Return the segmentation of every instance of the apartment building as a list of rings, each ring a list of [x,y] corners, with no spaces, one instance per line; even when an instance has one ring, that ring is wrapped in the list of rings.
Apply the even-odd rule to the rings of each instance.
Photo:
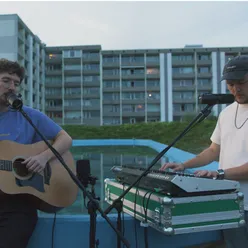
[[[101,46],[76,46],[72,47],[46,47],[46,96],[46,114],[60,124],[76,124],[95,125],[99,126],[101,123],[101,95],[100,60]]]
[[[166,121],[166,122],[182,120],[186,116],[195,115],[206,106],[198,103],[198,96],[204,93],[228,93],[226,87],[226,83],[220,81],[222,71],[225,64],[229,59],[239,54],[244,54],[248,53],[248,48],[205,48],[201,45],[189,45],[179,49],[123,50],[101,51],[101,57],[102,79],[101,84],[102,86],[101,91],[102,97],[101,106],[102,120],[101,125],[110,125],[141,122]],[[226,105],[218,105],[213,108],[212,114],[216,116]]]
[[[45,112],[45,45],[26,25],[19,17],[18,15],[0,15],[0,58],[4,58],[19,62],[26,70],[26,74],[25,78],[22,83],[22,88],[20,92],[22,96],[24,104],[38,109]]]
[[[198,103],[199,95],[205,93],[227,93],[225,82],[220,82],[221,74],[225,63],[231,58],[239,54],[248,54],[248,47],[223,47],[206,48],[201,45],[187,45],[183,48],[173,49],[103,50],[101,45],[79,46],[64,46],[50,47],[43,44],[38,37],[33,34],[17,15],[0,15],[0,56],[19,61],[26,69],[28,73],[24,81],[22,93],[26,104],[42,110],[59,124],[104,125],[117,125],[130,123],[164,121],[168,122],[181,120],[187,116],[196,115],[205,106]],[[216,105],[211,113],[216,116],[226,105]]]

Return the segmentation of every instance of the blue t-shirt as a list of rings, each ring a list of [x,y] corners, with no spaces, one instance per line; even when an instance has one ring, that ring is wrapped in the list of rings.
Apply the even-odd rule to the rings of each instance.
[[[32,144],[43,140],[40,136],[39,136],[31,125],[20,112],[10,108],[7,112],[0,112],[0,140],[10,140],[22,144]],[[58,133],[63,129],[53,121],[47,116],[41,112],[35,109],[23,105],[23,110],[28,116],[32,121],[33,123],[43,135],[47,140],[51,140],[55,138]]]

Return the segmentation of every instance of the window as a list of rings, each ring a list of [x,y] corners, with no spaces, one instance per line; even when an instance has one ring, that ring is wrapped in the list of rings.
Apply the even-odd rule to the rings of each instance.
[[[159,74],[159,72],[160,72],[158,68],[147,68],[146,70],[146,74]]]
[[[137,104],[139,105],[135,105],[135,112],[144,112],[145,110],[145,105],[143,104]]]
[[[159,87],[160,83],[158,80],[154,81],[155,80],[147,80],[147,87]]]
[[[172,60],[177,61],[188,61],[193,60],[193,55],[172,55]]]
[[[210,72],[210,68],[208,67],[199,67],[198,69],[198,73],[209,73]]]
[[[119,94],[120,93],[104,93],[103,96],[103,100],[119,100],[120,99]]]
[[[194,92],[174,92],[173,95],[173,99],[192,99],[194,94],[192,93]]]
[[[63,52],[63,57],[66,58],[74,58],[75,57],[80,58],[81,56],[81,50],[66,50],[64,51]]]
[[[118,105],[103,105],[103,111],[106,112],[120,112],[120,106]]]
[[[120,83],[118,82],[120,81],[104,81],[103,83],[103,87],[106,88],[119,88]]]
[[[203,86],[208,86],[209,85],[210,87],[211,83],[209,79],[198,79],[198,85]]]
[[[185,79],[187,80],[173,80],[173,85],[176,86],[185,86],[185,87],[189,86],[193,86],[193,80],[189,79]]]
[[[125,88],[140,87],[144,87],[145,85],[144,81],[122,81],[122,87]]]
[[[76,94],[80,95],[81,93],[81,88],[65,88],[65,94],[68,95],[78,95]]]
[[[159,55],[147,55],[146,59],[148,63],[149,62],[159,62]]]
[[[70,119],[80,119],[81,117],[81,111],[67,111],[69,112],[65,112],[65,118]]]
[[[210,55],[206,54],[205,55],[203,54],[199,54],[198,56],[198,60],[209,60],[210,59]]]
[[[193,67],[175,67],[172,69],[173,73],[185,74],[192,73],[194,72],[194,71]]]
[[[154,99],[159,100],[160,98],[160,93],[148,92],[147,93],[147,98],[150,99]]]
[[[132,105],[124,105],[126,104],[122,105],[122,111],[125,112],[133,112],[133,108]]]
[[[49,60],[56,58],[56,54],[49,54]]]
[[[105,56],[104,55],[103,60],[104,63],[119,62],[119,56]]]
[[[158,104],[149,104],[151,103],[147,104],[147,111],[150,112],[160,112],[160,105]]]

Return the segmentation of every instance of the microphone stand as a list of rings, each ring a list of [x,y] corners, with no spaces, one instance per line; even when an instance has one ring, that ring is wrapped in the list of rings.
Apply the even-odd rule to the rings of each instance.
[[[15,94],[11,93],[7,99],[12,107],[13,108],[19,111],[24,117],[31,125],[53,153],[65,168],[72,179],[88,198],[94,206],[94,208],[100,212],[102,217],[104,218],[115,232],[117,235],[119,239],[121,239],[125,246],[129,248],[130,246],[129,242],[125,239],[121,233],[114,226],[110,220],[100,207],[98,201],[92,197],[92,195],[88,192],[80,181],[73,173],[70,169],[65,163],[63,159],[59,153],[52,147],[46,139],[40,132],[29,117],[22,108],[23,104],[22,102]],[[93,248],[95,247],[90,247]]]
[[[208,104],[191,122],[180,135],[177,136],[173,142],[169,145],[162,151],[157,155],[146,170],[131,184],[129,186],[118,198],[114,200],[112,204],[108,207],[106,209],[103,213],[107,214],[114,208],[118,207],[122,201],[121,199],[130,191],[130,189],[134,187],[143,177],[147,175],[149,171],[159,160],[174,144],[178,141],[189,131],[190,131],[193,126],[201,122],[211,113],[211,109],[213,108],[214,104]]]

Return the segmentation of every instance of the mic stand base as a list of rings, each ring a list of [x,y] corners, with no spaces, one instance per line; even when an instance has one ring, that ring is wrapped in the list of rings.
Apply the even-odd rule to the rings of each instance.
[[[96,233],[96,225],[97,211],[96,213],[97,208],[95,202],[97,200],[91,201],[93,200],[89,200],[88,205],[87,203],[88,212],[90,216],[90,229],[89,238],[90,242],[89,244],[89,248],[97,248],[99,244],[99,240],[97,240],[95,239]],[[94,196],[92,196],[93,198],[94,200]],[[91,194],[90,192],[87,193]]]
[[[117,220],[117,229],[120,233],[122,232],[122,228],[121,213],[123,210],[123,203],[121,199],[117,201],[116,201],[113,207],[117,210],[118,215]],[[117,237],[117,248],[121,248],[121,241],[119,237]]]

